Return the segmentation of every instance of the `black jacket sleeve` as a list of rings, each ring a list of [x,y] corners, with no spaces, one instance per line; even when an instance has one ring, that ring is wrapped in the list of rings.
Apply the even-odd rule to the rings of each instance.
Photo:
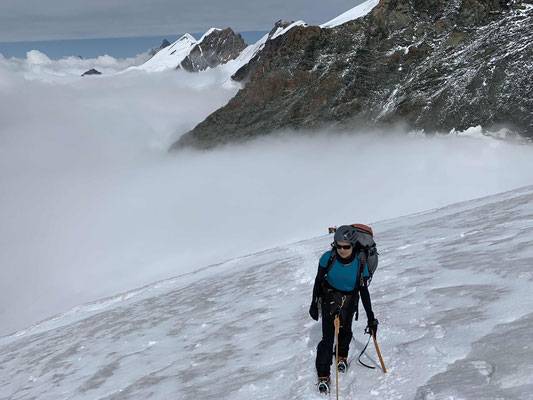
[[[322,268],[319,264],[317,274],[315,280],[313,291],[313,294],[312,303],[316,303],[317,302],[320,295],[323,280],[325,276],[326,272],[326,268]]]
[[[360,295],[362,303],[366,313],[368,321],[373,320],[374,320],[374,314],[372,310],[372,308],[370,296],[368,288],[366,281],[365,284],[360,287]]]

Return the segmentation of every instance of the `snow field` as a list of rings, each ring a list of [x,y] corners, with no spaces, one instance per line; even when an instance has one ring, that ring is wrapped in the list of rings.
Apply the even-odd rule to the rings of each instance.
[[[318,258],[328,247],[332,237],[324,236],[240,258],[150,286],[98,307],[86,307],[44,324],[25,334],[4,338],[0,342],[0,398],[17,399],[135,399],[142,398],[165,399],[300,399],[325,398],[315,392],[314,350],[321,336],[320,323],[311,320],[307,313]],[[530,340],[533,329],[532,301],[529,297],[532,270],[526,271],[532,251],[523,244],[531,241],[533,222],[533,186],[410,216],[372,224],[382,257],[371,290],[374,311],[380,322],[378,338],[388,373],[367,369],[357,364],[356,359],[367,339],[363,332],[367,319],[361,306],[360,321],[355,323],[350,355],[351,368],[340,376],[340,398],[372,399],[378,396],[383,399],[531,399],[533,356]],[[371,343],[366,353],[365,362],[378,366],[379,362]]]

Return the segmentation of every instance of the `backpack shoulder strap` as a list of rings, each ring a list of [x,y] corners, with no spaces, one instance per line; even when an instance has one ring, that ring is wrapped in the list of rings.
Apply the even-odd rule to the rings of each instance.
[[[336,255],[337,257],[336,251],[333,249],[332,249],[327,263],[325,275],[327,275],[331,269],[333,265],[336,260]]]
[[[355,320],[358,321],[359,315],[359,288],[363,285],[362,278],[362,274],[366,261],[366,257],[364,257],[360,256],[365,253],[361,251],[359,251],[357,255],[358,261],[358,265],[356,281],[354,286],[354,290],[353,291],[356,298]]]
[[[358,290],[361,285],[362,274],[366,263],[366,259],[365,252],[360,250],[357,254],[358,267],[357,270],[357,276],[355,285],[354,290]]]

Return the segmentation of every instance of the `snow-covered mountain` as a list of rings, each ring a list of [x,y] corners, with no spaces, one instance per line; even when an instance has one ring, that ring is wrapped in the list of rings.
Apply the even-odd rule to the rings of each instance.
[[[202,36],[196,45],[192,49],[186,58],[180,63],[180,67],[190,72],[197,72],[205,70],[209,68],[214,68],[238,57],[247,46],[240,34],[236,34],[229,28],[222,30],[213,28]]]
[[[163,40],[160,46],[156,48],[152,48],[148,50],[148,54],[151,58],[152,57],[160,51],[165,48],[171,45],[171,44],[167,39],[163,39]]]
[[[297,399],[325,398],[315,392],[314,354],[321,334],[320,324],[311,320],[307,313],[318,257],[328,248],[332,237],[323,236],[214,265],[111,298],[80,307],[11,336],[0,339],[0,398],[9,399]],[[533,399],[533,319],[531,289],[533,278],[533,185],[516,190],[392,220],[372,224],[382,257],[371,288],[374,311],[380,322],[378,338],[388,373],[364,368],[356,364],[356,357],[366,342],[364,312],[354,329],[349,372],[340,376],[340,399]],[[370,346],[365,362],[379,365],[375,351]]]
[[[190,34],[184,35],[172,44],[161,49],[151,58],[143,64],[138,66],[128,68],[126,71],[139,70],[150,72],[155,72],[164,71],[170,69],[183,68],[191,72],[197,72],[223,64],[238,57],[241,52],[247,47],[239,33],[237,35],[229,28],[224,30],[216,28],[210,28],[198,41]]]
[[[227,105],[216,111],[175,143],[172,149],[190,146],[202,148],[209,148],[273,133],[294,130],[319,130],[325,127],[351,131],[378,126],[388,129],[397,123],[416,131],[439,132],[461,131],[479,125],[489,131],[508,130],[529,138],[533,137],[533,82],[530,78],[533,74],[533,5],[531,0],[514,0],[496,1],[464,0],[444,2],[436,0],[370,0],[321,26],[294,26],[282,35],[266,42],[261,51],[234,74],[235,80],[246,84]]]
[[[169,46],[162,49],[151,58],[143,64],[139,66],[130,67],[125,71],[138,70],[143,70],[149,72],[156,72],[171,69],[175,69],[182,62],[192,49],[198,42],[191,34],[185,34],[180,38]]]
[[[242,40],[237,40],[237,46],[232,41],[233,37],[240,37],[240,35],[235,35],[231,29],[222,30],[218,28],[211,28],[197,41],[192,35],[186,34],[169,46],[161,47],[153,57],[142,65],[128,68],[128,70],[142,70],[150,72],[156,72],[177,68],[181,66],[190,71],[200,71],[209,67],[211,68],[229,63],[228,67],[223,67],[223,71],[229,73],[228,77],[250,61],[264,46],[267,40],[272,40],[283,35],[296,26],[308,26],[304,21],[299,20],[294,22],[286,23],[282,21],[277,22],[271,32],[260,39],[254,45],[246,46]],[[362,4],[321,25],[324,28],[331,28],[366,15],[377,4],[379,0],[369,0]],[[204,56],[205,50],[201,48],[207,46],[210,52],[218,52],[212,63],[200,62],[200,69],[191,58],[197,58],[200,54]],[[220,33],[225,33],[223,37],[219,39]],[[225,49],[231,48],[230,53]],[[194,57],[195,52],[198,55]]]

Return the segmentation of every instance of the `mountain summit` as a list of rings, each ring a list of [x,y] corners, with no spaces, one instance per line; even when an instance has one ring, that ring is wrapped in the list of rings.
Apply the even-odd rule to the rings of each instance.
[[[339,25],[325,23],[323,27],[295,25],[285,33],[267,41],[261,51],[234,75],[234,79],[246,85],[226,106],[216,111],[173,145],[171,149],[189,146],[208,148],[221,144],[243,140],[285,129],[315,129],[324,126],[353,129],[361,126],[401,122],[414,129],[432,132],[466,128],[478,125],[488,128],[507,127],[526,136],[533,136],[533,62],[533,5],[531,0],[460,0],[456,1],[424,0],[369,0],[365,5],[368,13]]]
[[[171,44],[165,40],[162,44],[160,48],[152,51],[153,55],[150,59],[140,66],[131,67],[126,70],[142,70],[150,72],[154,72],[182,68],[190,72],[196,72],[215,67],[226,63],[238,57],[247,46],[242,38],[240,34],[236,34],[229,28],[225,29],[211,28],[198,41],[190,34],[184,35]]]
[[[239,55],[247,46],[240,34],[236,34],[229,28],[222,30],[213,28],[206,33],[192,49],[188,55],[180,64],[181,67],[190,72],[197,72],[223,64],[238,57]]]

